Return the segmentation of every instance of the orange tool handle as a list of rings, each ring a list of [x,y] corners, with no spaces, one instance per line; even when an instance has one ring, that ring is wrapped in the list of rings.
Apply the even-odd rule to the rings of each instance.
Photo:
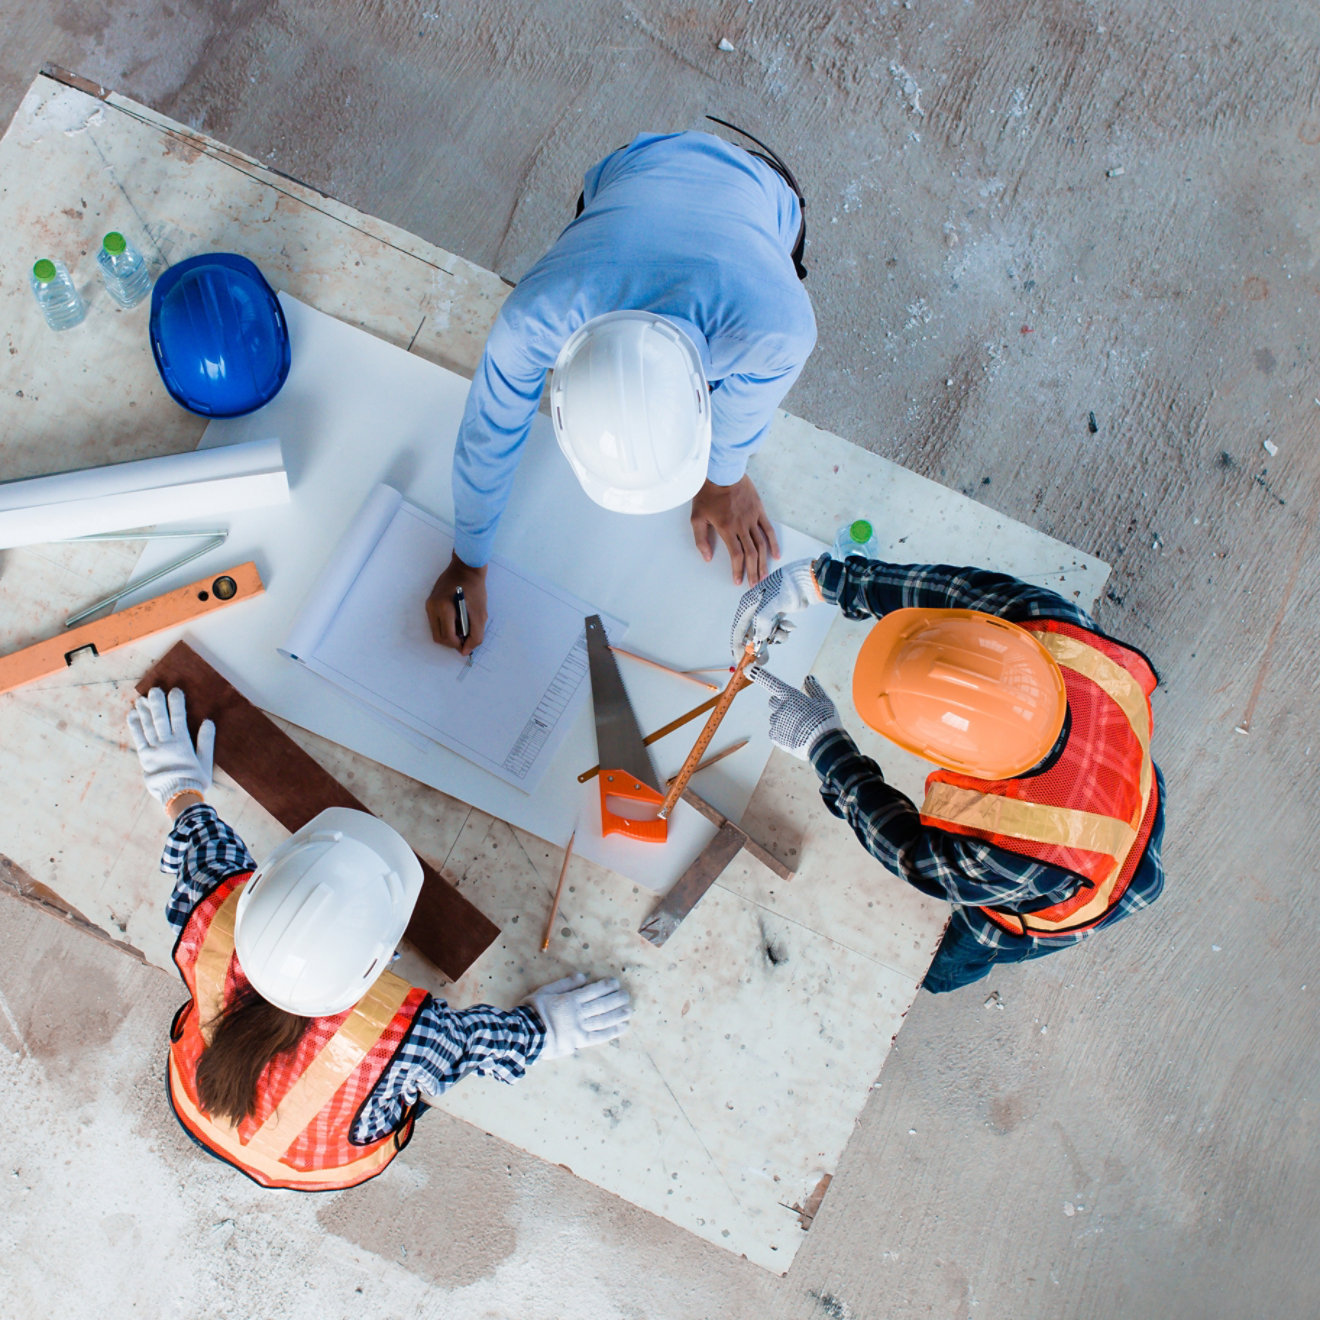
[[[601,803],[602,834],[619,833],[640,842],[663,843],[667,840],[667,821],[661,818],[647,819],[635,819],[617,815],[609,809],[608,799],[613,798],[647,804],[658,808],[664,801],[663,795],[631,775],[619,770],[602,770],[599,776]]]
[[[0,658],[0,694],[69,668],[80,653],[102,654],[145,637],[187,623],[199,617],[262,594],[265,589],[254,562],[248,561],[119,611],[65,631],[55,637]]]

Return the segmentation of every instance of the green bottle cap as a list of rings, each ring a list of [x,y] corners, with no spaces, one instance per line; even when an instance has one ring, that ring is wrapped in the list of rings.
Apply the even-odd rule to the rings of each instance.
[[[35,264],[33,268],[34,277],[41,283],[48,283],[56,279],[57,271],[53,261],[46,259],[40,259]]]
[[[853,541],[858,544],[864,544],[871,539],[873,532],[872,524],[868,521],[859,519],[850,524],[850,535]]]
[[[103,247],[106,252],[116,255],[121,254],[126,250],[126,241],[121,233],[112,230],[104,236]]]

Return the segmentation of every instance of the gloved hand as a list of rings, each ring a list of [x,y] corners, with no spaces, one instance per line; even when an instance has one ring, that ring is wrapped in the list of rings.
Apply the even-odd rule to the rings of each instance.
[[[804,690],[793,687],[760,666],[750,670],[753,681],[770,692],[770,717],[769,736],[778,746],[802,759],[808,759],[813,746],[826,733],[843,727],[834,704],[814,676],[808,675],[804,682]]]
[[[180,793],[187,791],[202,793],[211,786],[215,731],[214,722],[207,720],[200,726],[195,749],[187,727],[185,693],[179,688],[172,689],[167,697],[161,688],[153,687],[145,698],[139,698],[126,720],[136,749],[148,791],[164,805]]]
[[[778,639],[778,634],[790,632],[794,625],[782,617],[800,611],[823,600],[812,569],[812,560],[801,559],[782,566],[744,594],[739,602],[731,630],[730,643],[735,658],[740,658],[749,642],[760,648],[763,643]]]
[[[555,1059],[573,1054],[576,1050],[606,1043],[627,1031],[631,1010],[629,997],[616,978],[607,978],[588,984],[586,974],[579,972],[542,987],[533,993],[528,1001],[546,1027],[546,1040],[540,1058]]]

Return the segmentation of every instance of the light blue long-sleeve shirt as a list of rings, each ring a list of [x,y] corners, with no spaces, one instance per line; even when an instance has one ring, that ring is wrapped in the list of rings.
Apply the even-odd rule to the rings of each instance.
[[[790,260],[801,218],[798,198],[774,170],[742,149],[707,133],[641,134],[592,168],[584,178],[584,210],[506,299],[488,339],[470,389],[455,449],[453,480],[457,555],[473,568],[486,564],[548,373],[567,339],[590,318],[616,310],[648,310],[672,319],[696,342],[712,386],[712,444],[707,477],[721,486],[738,481],[816,342],[813,309]]]

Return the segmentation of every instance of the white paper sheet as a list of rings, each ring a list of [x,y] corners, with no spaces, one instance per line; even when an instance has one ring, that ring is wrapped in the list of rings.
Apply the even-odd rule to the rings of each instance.
[[[583,621],[596,607],[496,557],[491,559],[486,587],[492,619],[481,647],[468,659],[434,644],[418,602],[429,593],[436,563],[447,563],[453,547],[453,530],[382,483],[369,496],[313,588],[281,651],[357,699],[379,717],[398,723],[455,752],[528,794],[535,790],[589,689]],[[625,632],[623,622],[606,616],[606,629],[617,641]]]
[[[38,477],[0,484],[0,549],[107,532],[142,528],[286,503],[290,492],[279,438],[261,438],[239,444]]]
[[[576,775],[597,762],[592,712],[584,700],[535,791],[530,794],[399,723],[381,721],[349,694],[280,653],[291,624],[375,484],[385,482],[440,521],[452,522],[451,469],[454,443],[468,388],[467,380],[282,295],[294,359],[286,385],[269,405],[245,418],[211,422],[201,443],[208,448],[279,433],[295,494],[288,506],[234,515],[227,545],[183,570],[197,577],[211,567],[255,558],[268,588],[264,596],[190,627],[187,638],[248,697],[267,710],[561,846],[577,826],[576,851],[659,893],[667,890],[713,836],[715,827],[681,801],[670,818],[668,843],[658,846],[599,834],[599,792],[595,781],[580,785]],[[728,661],[728,629],[743,589],[734,583],[723,547],[705,564],[693,544],[686,507],[647,517],[610,513],[588,500],[561,456],[547,418],[536,417],[495,546],[504,561],[598,605],[601,614],[630,621],[627,647],[681,669]],[[702,775],[697,790],[731,819],[741,818],[771,751],[765,694],[753,687],[738,696],[713,745],[715,750],[746,737],[749,745]],[[698,686],[620,659],[619,667],[641,730],[648,733],[712,694]],[[801,681],[837,613],[822,609],[807,611],[791,640],[776,648],[774,669],[788,681]],[[697,720],[650,748],[659,777],[675,774],[701,727]],[[820,542],[777,524],[784,559],[814,555]],[[157,544],[144,553],[139,572],[168,563],[169,550]],[[415,600],[421,620],[430,583]],[[448,557],[428,567],[432,583]]]

